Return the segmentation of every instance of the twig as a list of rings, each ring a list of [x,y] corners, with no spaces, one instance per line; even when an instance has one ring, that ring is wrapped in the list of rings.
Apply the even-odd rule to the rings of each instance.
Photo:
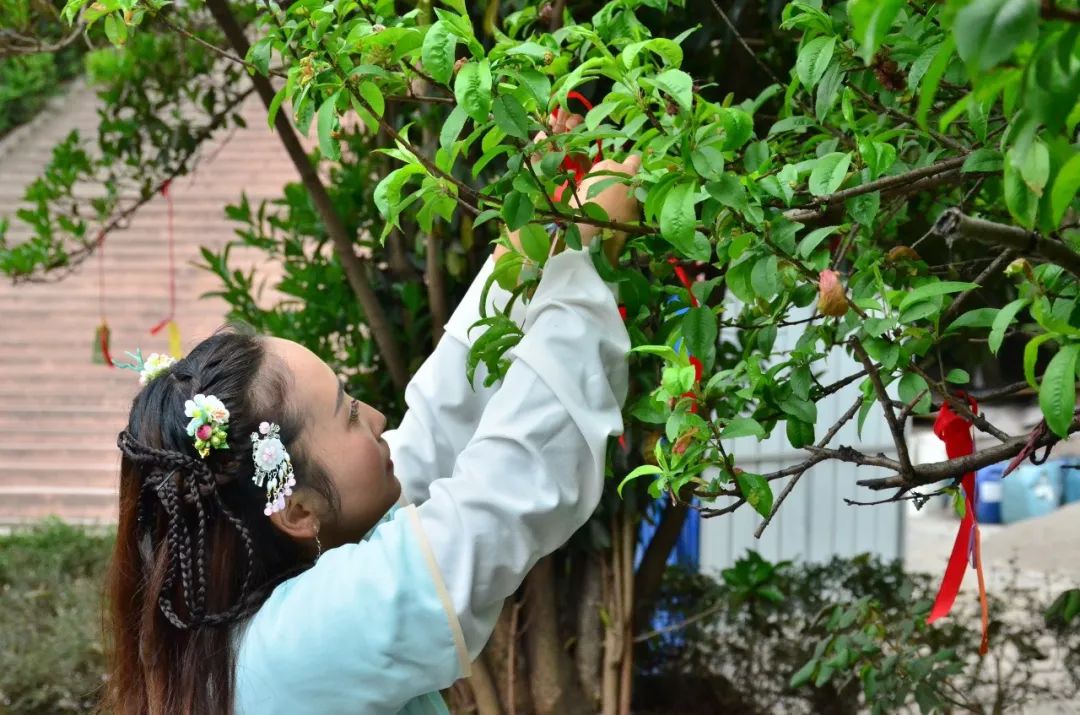
[[[849,342],[858,359],[862,362],[870,378],[882,407],[896,447],[901,467],[901,474],[911,474],[912,467],[902,426],[898,421],[891,402],[876,366],[869,357],[858,338],[854,337]]]
[[[661,635],[682,629],[725,609],[729,606],[726,602],[722,602],[713,606],[676,624],[670,625],[641,634],[633,638],[633,643],[639,643],[644,642]]]
[[[816,455],[805,462],[805,467],[794,475],[784,487],[774,503],[770,512],[756,529],[754,534],[755,538],[760,538],[787,497],[801,478],[811,467],[824,460],[820,455]],[[855,415],[862,403],[861,395],[854,403],[837,421],[817,444],[818,447],[825,447],[848,421]]]
[[[253,71],[258,71],[255,65],[240,57],[203,39],[185,28],[179,26],[163,16],[157,14],[156,19],[172,31],[194,41],[205,48],[225,59],[243,66]],[[270,68],[267,74],[281,78],[287,78],[287,74],[283,72]]]
[[[1002,442],[1006,442],[1010,439],[1009,435],[990,423],[981,413],[977,414],[972,411],[966,401],[958,398],[950,393],[942,384],[934,379],[917,365],[912,365],[911,369],[925,380],[932,390],[939,395],[949,404],[952,409],[968,420],[981,431],[993,436]]]
[[[879,111],[883,112],[894,118],[907,123],[914,127],[918,126],[917,120],[912,116],[902,111],[885,106],[874,97],[853,83],[847,83],[848,87]],[[930,128],[926,128],[925,131],[939,143],[959,152],[966,153],[971,149],[961,143]]]
[[[445,104],[452,105],[456,104],[455,100],[451,98],[422,95],[389,95],[384,98],[389,102],[427,104]]]
[[[995,257],[992,263],[977,276],[973,282],[981,285],[989,278],[1015,259],[1019,255],[1017,251],[1009,249]],[[959,312],[964,303],[979,289],[974,288],[963,292],[958,295],[943,314],[940,322],[947,325]]]
[[[733,512],[746,503],[745,497],[740,497],[733,503],[725,507],[717,509],[693,504],[688,504],[689,508],[693,509],[699,512],[703,518],[711,518],[728,514]]]

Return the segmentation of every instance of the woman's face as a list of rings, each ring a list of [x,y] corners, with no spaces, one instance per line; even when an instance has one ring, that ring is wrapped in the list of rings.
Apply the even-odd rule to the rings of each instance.
[[[277,338],[267,338],[268,351],[285,364],[292,377],[290,397],[304,421],[301,439],[306,455],[320,463],[340,497],[340,514],[332,515],[324,499],[317,500],[313,509],[319,518],[319,538],[324,548],[361,540],[399,498],[401,486],[394,474],[388,444],[380,437],[386,426],[386,417],[370,406],[352,398],[344,392],[343,384],[330,367],[308,349],[294,342]]]

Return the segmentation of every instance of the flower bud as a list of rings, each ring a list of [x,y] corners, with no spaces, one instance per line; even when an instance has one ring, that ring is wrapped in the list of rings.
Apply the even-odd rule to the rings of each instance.
[[[845,293],[845,288],[841,285],[837,272],[830,270],[823,270],[819,276],[819,291],[818,308],[821,313],[828,316],[839,317],[845,315],[849,305]]]
[[[889,251],[886,257],[887,263],[895,263],[902,259],[916,261],[921,259],[918,253],[912,248],[908,246],[896,246]]]

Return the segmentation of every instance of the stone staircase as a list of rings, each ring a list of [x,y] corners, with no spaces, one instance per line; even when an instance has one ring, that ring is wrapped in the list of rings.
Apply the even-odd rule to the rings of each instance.
[[[96,255],[60,282],[15,285],[0,281],[0,524],[20,523],[53,514],[78,524],[115,521],[119,455],[114,440],[126,422],[129,403],[139,387],[136,373],[91,363],[91,347],[99,317],[99,260]],[[220,247],[233,236],[235,225],[224,217],[224,207],[246,191],[253,203],[279,195],[284,184],[297,176],[275,134],[267,128],[264,108],[254,96],[241,108],[248,128],[218,134],[194,172],[173,182],[177,318],[185,351],[223,323],[227,307],[223,300],[198,298],[220,286],[214,275],[195,267],[201,245]],[[104,307],[112,333],[113,358],[126,359],[123,351],[140,347],[144,353],[167,351],[165,331],[151,337],[148,330],[168,313],[167,203],[160,195],[137,212],[129,226],[108,236],[102,263],[106,283]],[[77,82],[36,118],[0,141],[0,216],[12,215],[21,202],[25,185],[35,178],[51,156],[51,148],[73,128],[87,138],[96,136],[96,98],[92,90]]]

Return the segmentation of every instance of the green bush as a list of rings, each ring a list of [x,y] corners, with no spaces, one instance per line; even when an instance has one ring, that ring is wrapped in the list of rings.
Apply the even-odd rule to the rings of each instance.
[[[102,599],[103,579],[113,541],[113,533],[95,533],[49,520],[0,538],[0,713],[16,715],[55,715],[61,713],[89,713],[95,710],[103,680],[104,666],[102,643]]]
[[[1019,585],[1014,567],[1011,581],[991,592],[991,653],[985,658],[977,657],[980,635],[976,601],[962,597],[950,618],[927,627],[925,620],[938,584],[934,576],[904,573],[900,562],[886,563],[866,555],[822,564],[771,564],[752,551],[717,579],[672,568],[667,572],[660,607],[667,615],[670,631],[645,639],[639,652],[635,699],[644,712],[688,715],[720,712],[853,715],[858,712],[985,713],[1019,712],[1037,702],[1061,702],[1075,696],[1080,685],[1080,628],[1062,628],[1044,618],[1046,604],[1037,590]]]

